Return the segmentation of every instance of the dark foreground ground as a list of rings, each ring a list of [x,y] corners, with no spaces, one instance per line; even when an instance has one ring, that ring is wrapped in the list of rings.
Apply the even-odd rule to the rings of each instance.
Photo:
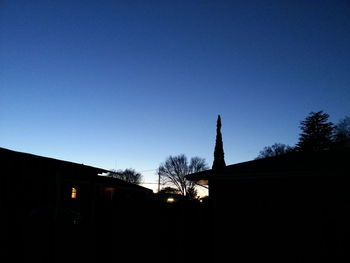
[[[208,207],[198,202],[184,201],[170,204],[153,201],[145,201],[141,203],[107,204],[101,205],[96,208],[94,218],[87,219],[75,215],[73,211],[63,211],[53,220],[51,210],[36,211],[33,215],[22,219],[18,216],[8,216],[2,219],[0,262],[147,262],[204,262],[209,260],[206,248],[210,239]]]
[[[252,213],[248,205],[234,214],[226,212],[220,216],[216,214],[216,220],[212,221],[212,211],[208,203],[185,201],[169,204],[153,200],[144,202],[100,204],[96,206],[94,216],[90,218],[75,214],[72,210],[61,211],[53,218],[53,209],[40,209],[32,212],[26,217],[22,217],[21,210],[16,209],[8,210],[1,214],[0,262],[32,262],[55,263],[61,262],[159,262],[166,263],[179,262],[183,263],[192,262],[299,262],[350,262],[350,206],[332,206],[331,210],[320,209],[317,213],[309,206],[296,209],[296,214],[289,209],[267,210]]]

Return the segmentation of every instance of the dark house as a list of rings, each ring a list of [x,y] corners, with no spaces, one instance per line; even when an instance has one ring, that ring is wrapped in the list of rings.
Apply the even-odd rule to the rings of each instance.
[[[281,156],[252,161],[228,166],[219,171],[211,170],[189,175],[188,179],[209,185],[209,196],[212,206],[213,258],[230,255],[248,258],[256,257],[283,262],[327,262],[345,258],[350,259],[350,189],[350,151],[328,151],[316,153],[293,153]]]
[[[134,205],[144,202],[153,195],[152,190],[113,178],[102,176],[107,170],[80,164],[8,150],[0,147],[1,173],[0,183],[1,218],[0,224],[2,228],[1,237],[4,251],[1,255],[6,255],[18,260],[31,259],[41,262],[56,262],[80,260],[91,258],[96,251],[96,238],[105,239],[103,234],[96,235],[107,225],[111,228],[119,220],[109,221],[105,218],[112,212],[120,211],[119,222],[123,217],[124,228],[132,227],[127,225],[129,212],[138,209],[141,205]]]
[[[278,262],[350,262],[350,152],[348,148],[343,150],[308,153],[297,152],[284,155],[225,166],[189,175],[187,179],[209,186],[209,196],[211,207],[209,215],[211,223],[208,227],[208,232],[212,234],[207,246],[206,251],[210,251],[214,262],[223,262],[226,258],[233,262],[251,262],[255,261]]]

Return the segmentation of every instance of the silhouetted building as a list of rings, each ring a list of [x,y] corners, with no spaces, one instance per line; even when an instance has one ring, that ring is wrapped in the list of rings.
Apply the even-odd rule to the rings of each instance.
[[[292,152],[284,155],[225,166],[221,129],[221,119],[219,115],[217,125],[217,134],[214,155],[214,163],[212,169],[188,175],[187,179],[209,187],[209,196],[210,212],[208,216],[212,222],[208,226],[209,240],[208,245],[214,262],[223,262],[227,260],[242,262],[264,261],[287,262],[333,262],[345,259],[350,261],[350,190],[350,149],[345,147],[341,149],[315,152]]]
[[[108,222],[106,210],[111,211],[123,211],[121,217],[127,218],[129,211],[140,207],[132,204],[145,202],[153,194],[152,190],[113,178],[99,175],[109,172],[107,170],[75,163],[13,151],[0,147],[1,173],[0,183],[1,203],[1,218],[0,224],[3,228],[1,236],[7,254],[22,261],[21,256],[41,262],[58,262],[67,261],[66,256],[70,253],[70,258],[72,262],[75,256],[80,259],[89,258],[95,249],[96,237],[100,225]],[[108,225],[111,226],[119,221],[115,220]],[[125,228],[132,227],[126,224]]]
[[[290,153],[285,155],[230,165],[218,171],[213,169],[186,176],[188,179],[203,184],[209,185],[209,195],[212,207],[213,258],[219,260],[229,256],[235,258],[242,257],[249,261],[258,258],[270,261],[289,262],[334,262],[341,259],[350,259],[349,249],[350,245],[350,150],[337,151],[323,151],[315,153],[304,153],[300,152]]]

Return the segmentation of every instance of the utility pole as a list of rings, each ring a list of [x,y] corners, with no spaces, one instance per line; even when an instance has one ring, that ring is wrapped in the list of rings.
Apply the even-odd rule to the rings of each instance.
[[[158,194],[160,191],[160,173],[158,173]]]

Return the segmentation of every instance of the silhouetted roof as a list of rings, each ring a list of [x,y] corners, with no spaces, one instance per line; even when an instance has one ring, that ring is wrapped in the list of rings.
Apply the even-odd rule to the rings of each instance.
[[[346,172],[350,172],[350,149],[343,149],[345,150],[331,151],[323,151],[314,153],[298,152],[288,153],[288,154],[245,162],[227,166],[220,170],[216,171],[212,169],[192,174],[186,176],[187,180],[195,181],[205,184],[208,179],[232,178],[272,176],[283,176],[287,174],[298,175],[303,175],[311,171],[316,172],[318,171],[324,173],[326,171],[338,171],[342,173]]]
[[[101,184],[104,184],[112,186],[115,185],[119,187],[127,187],[125,188],[131,187],[136,190],[136,189],[141,191],[146,192],[152,193],[154,192],[150,189],[136,184],[132,183],[116,178],[108,176],[97,176],[97,182]]]
[[[88,170],[89,174],[95,174],[96,176],[96,181],[101,184],[118,185],[118,187],[122,187],[131,188],[145,192],[149,192],[153,193],[154,192],[150,189],[131,183],[116,178],[105,176],[97,176],[97,175],[101,174],[105,174],[109,172],[108,170],[82,164],[45,157],[27,153],[19,152],[3,148],[0,147],[0,158],[2,161],[2,165],[7,165],[11,166],[10,169],[16,170],[22,161],[31,163],[35,163],[34,169],[38,169],[43,166],[52,166],[59,169],[72,169],[72,168],[76,169],[83,170],[82,174]]]
[[[97,173],[104,173],[108,172],[107,170],[99,168],[76,163],[67,161],[60,160],[52,158],[40,156],[32,154],[14,151],[0,147],[0,155],[1,157],[6,156],[7,158],[11,158],[15,160],[16,160],[16,158],[24,160],[22,159],[37,161],[53,164],[61,165],[66,166],[72,166],[77,167],[82,169],[86,169],[93,170]]]

